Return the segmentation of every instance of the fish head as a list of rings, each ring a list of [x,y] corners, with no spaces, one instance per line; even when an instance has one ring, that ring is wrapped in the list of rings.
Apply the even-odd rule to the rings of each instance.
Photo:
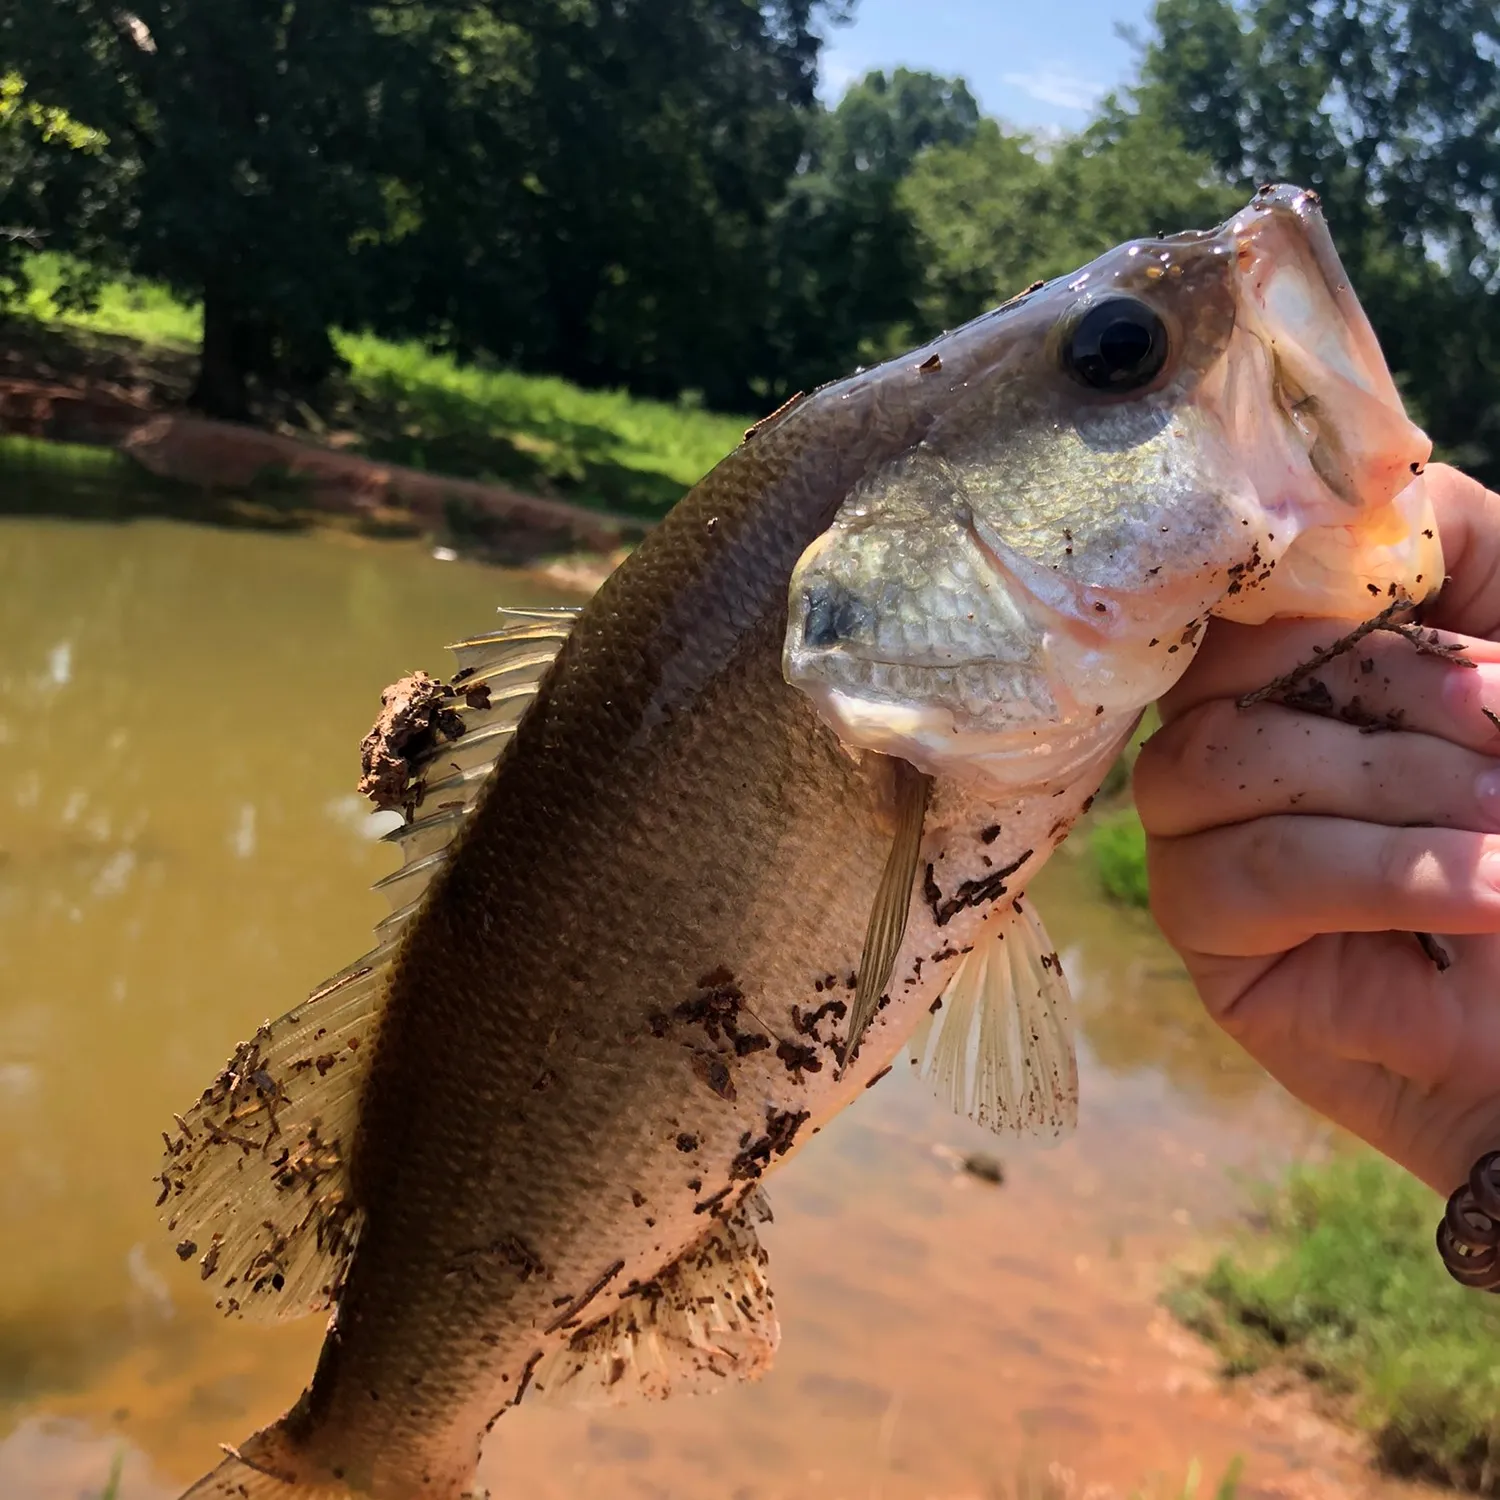
[[[1245,210],[1213,231],[1176,234],[1124,245],[910,355],[820,394],[918,408],[920,439],[864,475],[845,498],[832,525],[805,550],[792,576],[783,669],[848,744],[899,756],[929,772],[1024,787],[1074,780],[1114,753],[1143,710],[1186,670],[1210,615],[1253,621],[1294,614],[1362,619],[1399,591],[1417,599],[1442,580],[1442,558],[1419,480],[1430,442],[1407,417],[1372,330],[1346,279],[1314,196],[1286,187],[1262,190]]]

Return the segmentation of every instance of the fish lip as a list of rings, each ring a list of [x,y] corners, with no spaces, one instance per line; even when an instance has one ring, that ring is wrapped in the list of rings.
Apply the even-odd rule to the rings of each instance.
[[[1284,183],[1262,188],[1247,207],[1220,228],[1235,249],[1244,326],[1261,344],[1271,364],[1275,402],[1322,486],[1322,503],[1335,502],[1330,519],[1363,513],[1390,503],[1430,453],[1430,442],[1409,418],[1379,342],[1339,258],[1316,193]]]

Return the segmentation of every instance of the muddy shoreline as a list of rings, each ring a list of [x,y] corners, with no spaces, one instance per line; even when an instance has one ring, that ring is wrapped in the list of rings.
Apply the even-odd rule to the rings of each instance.
[[[156,384],[49,370],[40,378],[0,373],[0,434],[111,449],[152,477],[216,496],[254,490],[274,492],[286,508],[304,519],[335,518],[378,533],[424,535],[456,552],[501,565],[526,567],[570,589],[593,591],[649,529],[644,521],[529,493],[503,484],[433,473],[352,453],[307,436],[204,417],[160,403]]]

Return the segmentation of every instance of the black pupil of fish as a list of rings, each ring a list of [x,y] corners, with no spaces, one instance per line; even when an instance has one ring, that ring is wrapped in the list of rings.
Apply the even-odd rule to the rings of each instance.
[[[1161,369],[1167,354],[1166,330],[1160,318],[1149,306],[1132,298],[1116,298],[1099,303],[1086,312],[1073,331],[1067,345],[1065,361],[1070,372],[1083,383],[1098,389],[1118,390],[1134,388],[1148,383]]]

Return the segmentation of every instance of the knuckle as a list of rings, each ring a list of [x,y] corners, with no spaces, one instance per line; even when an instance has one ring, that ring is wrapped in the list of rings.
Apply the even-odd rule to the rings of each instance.
[[[1238,871],[1244,886],[1261,896],[1286,887],[1290,862],[1294,858],[1292,820],[1268,816],[1243,825],[1237,859]]]
[[[1212,836],[1196,835],[1155,841],[1148,845],[1148,890],[1149,908],[1159,929],[1170,945],[1179,951],[1198,947],[1203,937],[1202,927],[1205,913],[1213,909],[1214,864],[1209,847],[1213,842]]]
[[[1409,840],[1403,836],[1403,830],[1382,827],[1371,851],[1369,874],[1375,890],[1382,893],[1405,894],[1412,884],[1413,868],[1412,852]]]
[[[1152,737],[1144,746],[1136,764],[1133,781],[1138,810],[1148,832],[1171,832],[1175,828],[1174,812],[1222,779],[1223,760],[1241,730],[1235,720],[1240,712],[1232,701],[1214,698],[1194,706]]]

